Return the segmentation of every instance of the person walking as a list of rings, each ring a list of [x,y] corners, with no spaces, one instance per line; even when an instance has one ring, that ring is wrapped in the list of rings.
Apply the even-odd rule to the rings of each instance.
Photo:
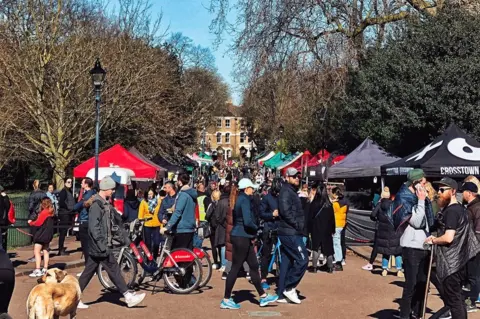
[[[96,194],[92,203],[89,209],[88,230],[89,240],[89,258],[79,279],[80,289],[83,292],[96,272],[99,264],[102,264],[112,282],[123,296],[128,307],[133,307],[142,302],[146,295],[145,293],[138,294],[134,292],[129,291],[124,279],[121,274],[119,265],[113,254],[112,248],[114,239],[119,238],[127,244],[129,241],[128,236],[121,227],[118,227],[118,233],[113,233],[112,222],[121,223],[121,217],[119,214],[109,202],[116,185],[115,181],[109,176],[105,176],[100,182],[99,187],[100,191]],[[90,308],[81,301],[77,304],[79,309],[85,309]]]
[[[197,191],[189,186],[190,178],[188,174],[181,174],[178,179],[177,183],[177,187],[179,190],[173,207],[173,212],[165,227],[161,228],[161,233],[164,234],[168,232],[173,234],[173,240],[171,249],[184,248],[192,250],[193,248],[193,240],[196,227],[195,218],[195,210],[197,195]]]
[[[467,319],[467,309],[465,305],[462,289],[462,284],[465,279],[466,264],[480,252],[480,245],[468,220],[468,216],[465,212],[464,207],[458,203],[456,196],[458,188],[457,182],[449,177],[444,177],[437,183],[439,186],[438,194],[439,198],[438,203],[443,210],[437,214],[438,227],[437,236],[439,237],[431,236],[425,239],[425,243],[438,245],[436,257],[437,272],[437,276],[443,287],[443,296],[444,301],[449,308],[453,319]],[[467,192],[471,185],[466,185]]]
[[[29,225],[36,228],[33,238],[34,248],[34,253],[36,268],[29,276],[33,278],[42,276],[47,272],[49,261],[49,245],[53,238],[54,230],[54,223],[53,219],[54,215],[54,209],[53,204],[49,198],[45,197],[41,202],[40,212],[36,220],[29,222]],[[42,251],[44,264],[43,269],[40,268],[42,259]]]
[[[286,181],[281,188],[279,196],[279,214],[278,229],[277,233],[281,243],[281,258],[280,273],[277,290],[277,295],[280,296],[278,301],[281,303],[286,303],[285,297],[292,302],[296,304],[302,303],[297,294],[296,289],[307,269],[309,260],[308,252],[303,240],[303,234],[305,221],[304,214],[301,203],[296,191],[299,185],[300,179],[300,174],[295,168],[288,168],[286,174]]]
[[[170,181],[169,181],[165,183],[164,188],[166,195],[162,201],[161,203],[160,210],[158,215],[158,219],[162,224],[162,226],[165,226],[170,218],[172,212],[172,208],[175,202],[176,196],[176,191],[174,183]]]
[[[29,214],[27,223],[30,224],[30,222],[36,220],[40,211],[40,206],[42,199],[46,196],[45,192],[40,189],[40,180],[34,180],[33,185],[33,190],[29,197],[28,202],[28,206]],[[33,237],[37,228],[38,227],[31,227],[30,232]],[[29,257],[28,262],[35,262],[35,256],[34,256],[30,258]]]
[[[157,257],[159,252],[159,247],[161,242],[160,229],[161,223],[158,218],[158,214],[160,209],[161,204],[161,200],[159,201],[153,189],[150,189],[147,194],[147,198],[141,201],[138,213],[138,218],[141,219],[151,218],[151,220],[146,221],[144,224],[144,237],[145,243],[148,248],[152,254],[155,261]]]
[[[226,230],[226,217],[230,207],[229,199],[232,186],[228,185],[223,188],[221,193],[220,198],[215,208],[214,217],[216,226],[215,231],[215,244],[216,248],[220,251],[220,256],[221,266],[219,271],[224,272],[226,268]]]
[[[76,203],[74,207],[74,211],[80,212],[78,217],[79,223],[79,236],[82,250],[85,262],[86,263],[89,257],[88,241],[88,209],[85,204],[88,200],[92,199],[95,194],[95,190],[93,188],[93,180],[90,178],[84,178],[81,183],[82,193],[81,199]]]
[[[343,206],[340,205],[340,200],[344,197],[341,191],[338,187],[334,187],[332,191],[333,199],[333,206],[335,218],[336,229],[333,238],[334,249],[335,265],[334,267],[336,271],[343,271],[343,267],[342,262],[344,258],[342,243],[342,234],[346,225],[348,206],[345,205]]]
[[[216,208],[220,199],[221,194],[218,190],[213,192],[211,196],[211,200],[207,208],[206,213],[206,220],[209,224],[211,229],[210,240],[212,252],[213,262],[212,269],[219,269],[221,266],[221,260],[218,259],[222,257],[221,256],[220,247],[219,249],[216,242],[217,240],[216,236],[218,226],[217,219],[215,215]]]
[[[465,182],[461,188],[463,195],[463,199],[467,206],[468,218],[470,226],[473,230],[478,241],[480,242],[480,200],[478,197],[478,188],[476,184],[472,182]],[[470,289],[469,294],[469,302],[467,308],[467,312],[475,312],[478,310],[476,306],[480,291],[480,254],[476,254],[476,256],[470,260],[467,265],[467,271],[468,285]]]
[[[279,178],[275,178],[272,182],[272,186],[266,195],[262,198],[260,208],[260,217],[263,221],[263,227],[262,242],[263,244],[261,260],[261,268],[262,288],[268,290],[270,287],[267,282],[268,271],[272,254],[272,247],[275,245],[273,233],[277,231],[277,222],[279,214],[279,210],[278,198],[282,185],[282,180]]]
[[[312,260],[313,272],[317,274],[319,256],[322,254],[326,257],[326,265],[325,270],[329,273],[333,273],[334,268],[333,261],[334,250],[333,247],[333,236],[335,233],[335,218],[332,204],[325,188],[321,189],[317,185],[313,185],[311,191],[308,207],[310,225],[309,232],[311,233],[312,247]]]
[[[8,314],[8,310],[13,293],[15,285],[15,271],[12,262],[11,262],[7,253],[5,250],[0,249],[0,318],[6,318],[4,319],[12,318]]]
[[[8,226],[10,226],[12,222],[9,217],[9,213],[11,205],[10,200],[3,187],[0,184],[0,249],[7,251],[8,239]]]
[[[254,213],[252,209],[252,198],[254,191],[258,186],[253,184],[250,179],[244,178],[239,183],[240,193],[234,207],[233,213],[234,225],[231,235],[231,239],[234,253],[232,263],[232,267],[227,277],[224,298],[220,304],[220,309],[240,309],[240,305],[234,302],[231,298],[232,291],[238,276],[239,271],[242,267],[244,262],[248,263],[253,284],[260,296],[260,306],[263,307],[279,299],[277,295],[270,295],[266,294],[262,287],[259,272],[259,267],[253,243],[258,227],[255,222]]]
[[[401,235],[400,242],[402,249],[402,254],[403,266],[405,273],[405,282],[400,303],[400,319],[408,319],[413,315],[419,317],[423,306],[426,287],[430,251],[424,246],[424,242],[427,237],[434,222],[434,217],[432,207],[430,201],[427,197],[427,193],[424,187],[426,180],[423,170],[419,169],[413,169],[407,173],[407,182],[402,185],[396,195],[395,200],[389,212],[393,215],[388,217],[393,219],[394,227]]]
[[[72,179],[68,177],[65,181],[65,186],[59,194],[59,209],[58,216],[60,229],[59,230],[59,237],[58,256],[65,256],[69,255],[65,247],[65,239],[67,235],[69,227],[72,227],[73,223],[73,211],[75,204],[75,200],[73,196],[72,189]]]
[[[382,276],[387,276],[388,272],[388,267],[391,255],[395,257],[395,266],[397,270],[397,276],[403,278],[404,276],[402,265],[402,248],[400,245],[400,240],[401,234],[396,232],[388,216],[388,212],[392,203],[390,199],[390,192],[388,187],[385,187],[381,194],[381,199],[375,208],[373,215],[378,219],[378,228],[376,240],[377,240],[377,252],[383,255],[382,258]]]
[[[137,219],[139,215],[139,212],[140,202],[137,197],[134,189],[129,189],[127,192],[126,197],[124,203],[124,211],[122,215],[122,219],[127,223],[130,223]]]

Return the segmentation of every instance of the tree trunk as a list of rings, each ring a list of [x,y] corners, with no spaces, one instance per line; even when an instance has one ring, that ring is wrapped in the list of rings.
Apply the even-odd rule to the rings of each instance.
[[[53,178],[55,183],[56,189],[61,190],[59,189],[63,189],[64,185],[64,181],[66,177],[67,177],[65,172],[67,167],[71,160],[70,158],[66,158],[64,157],[60,154],[56,153],[50,163],[53,169]]]

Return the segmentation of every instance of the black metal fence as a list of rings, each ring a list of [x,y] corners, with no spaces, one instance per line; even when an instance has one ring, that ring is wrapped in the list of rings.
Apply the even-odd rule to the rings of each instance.
[[[27,220],[29,215],[28,208],[28,196],[19,196],[11,198],[12,203],[14,204],[15,210],[16,223],[12,227],[20,227],[17,229],[11,227],[8,231],[8,238],[7,247],[18,247],[30,245],[32,241],[32,237],[28,235],[29,231]]]

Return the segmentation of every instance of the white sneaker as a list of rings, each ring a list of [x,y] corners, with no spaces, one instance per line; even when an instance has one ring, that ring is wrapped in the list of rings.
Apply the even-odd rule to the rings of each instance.
[[[43,276],[43,274],[41,270],[39,269],[35,269],[29,276],[29,277],[34,278]]]
[[[134,307],[139,304],[143,301],[146,295],[145,293],[138,294],[136,293],[127,292],[125,295],[125,302],[127,303],[127,307],[130,308]]]
[[[218,270],[221,272],[225,272],[226,267],[224,266],[223,266]]]
[[[46,268],[44,268],[41,270],[42,276],[46,274],[48,269]]]
[[[81,301],[79,301],[77,308],[78,309],[88,309],[89,307],[89,306],[85,304]]]
[[[81,272],[77,274],[77,277],[81,277],[82,273],[83,272]]]
[[[288,291],[284,291],[283,294],[287,299],[296,304],[301,304],[301,300],[299,299],[295,289],[292,289]]]
[[[219,265],[217,264],[213,264],[212,267],[212,269],[216,270],[219,269]]]
[[[341,263],[343,267],[344,266],[346,265],[346,261],[344,260],[343,259]]]

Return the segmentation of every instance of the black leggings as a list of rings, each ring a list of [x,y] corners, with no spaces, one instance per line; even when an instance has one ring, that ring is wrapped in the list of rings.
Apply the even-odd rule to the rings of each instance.
[[[369,263],[373,265],[376,259],[378,254],[377,251],[377,232],[375,232],[374,241],[372,252],[370,258]]]
[[[254,247],[250,238],[235,236],[230,236],[233,248],[232,255],[232,267],[227,276],[224,299],[230,299],[232,291],[238,276],[239,271],[243,268],[243,263],[246,261],[250,269],[249,275],[250,274],[252,282],[260,296],[264,295],[265,293],[261,285],[261,281],[259,273],[259,267]]]

